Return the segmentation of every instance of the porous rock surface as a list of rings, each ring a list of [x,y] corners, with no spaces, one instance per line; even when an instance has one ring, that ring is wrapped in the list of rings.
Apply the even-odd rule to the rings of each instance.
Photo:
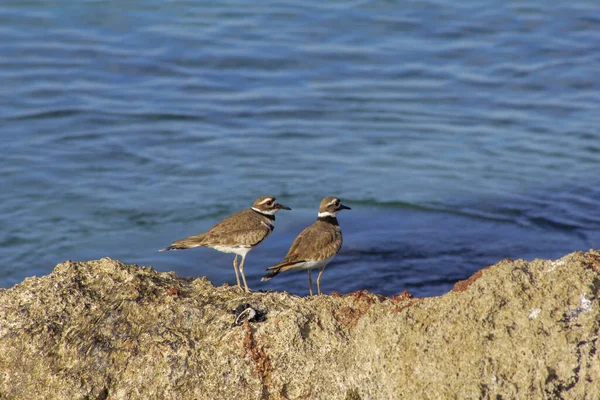
[[[30,278],[8,290],[0,290],[0,399],[358,399],[545,398],[600,399],[600,358],[597,350],[599,327],[600,252],[573,253],[554,261],[504,260],[455,285],[454,290],[442,296],[416,299],[405,293],[389,298],[365,292],[308,297],[275,292],[245,293],[231,286],[216,287],[204,278],[188,279],[108,259],[59,264],[50,276]],[[266,313],[266,321],[233,326],[233,310],[245,302]]]

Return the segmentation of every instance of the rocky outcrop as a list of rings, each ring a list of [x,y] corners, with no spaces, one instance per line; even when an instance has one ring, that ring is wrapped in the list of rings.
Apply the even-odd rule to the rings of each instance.
[[[406,293],[390,298],[363,292],[341,295],[302,297],[276,292],[245,293],[231,286],[214,287],[207,279],[183,279],[172,273],[159,273],[150,268],[124,264],[107,258],[88,262],[66,262],[57,266],[50,276],[29,278],[12,288],[0,291],[0,399],[301,399],[578,398],[600,399],[600,361],[598,352],[600,268],[600,252],[583,253],[573,253],[555,261],[504,260],[455,285],[454,291],[438,297],[416,299]],[[252,323],[239,316],[236,324],[234,310],[241,311],[246,303],[259,313]]]

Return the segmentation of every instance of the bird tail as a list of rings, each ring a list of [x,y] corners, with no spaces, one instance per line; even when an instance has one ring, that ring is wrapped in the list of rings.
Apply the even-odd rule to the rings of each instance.
[[[273,270],[268,273],[261,278],[261,281],[267,281],[269,280],[280,273],[280,269],[275,269],[277,270]]]
[[[267,268],[266,270],[270,272],[265,275],[261,278],[261,281],[267,281],[269,280],[280,273],[293,268],[294,264],[288,263],[281,263]]]
[[[201,234],[182,239],[178,240],[174,242],[169,246],[165,248],[159,250],[160,252],[164,251],[179,250],[187,249],[195,247],[202,246],[203,240],[205,236],[205,233]]]

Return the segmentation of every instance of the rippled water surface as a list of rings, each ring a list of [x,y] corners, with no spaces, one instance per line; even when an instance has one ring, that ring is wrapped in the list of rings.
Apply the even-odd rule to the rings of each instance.
[[[207,276],[217,284],[235,282],[231,256],[207,249],[157,253],[172,240],[204,231],[229,214],[249,206],[260,194],[274,195],[294,211],[278,213],[275,234],[248,255],[246,270],[251,288],[307,292],[306,273],[290,271],[268,282],[259,282],[264,268],[283,257],[294,236],[315,219],[319,200],[326,195],[339,195],[353,210],[339,214],[345,246],[323,274],[324,292],[366,289],[389,295],[406,289],[419,296],[443,294],[458,280],[502,258],[553,258],[572,251],[600,247],[600,5],[593,0],[564,3],[517,1],[504,6],[495,1],[429,2],[258,2],[228,1],[209,6],[193,2],[132,2],[3,0],[0,4],[0,139],[0,286],[8,287],[31,275],[45,275],[63,260],[88,260],[106,256],[188,276]]]

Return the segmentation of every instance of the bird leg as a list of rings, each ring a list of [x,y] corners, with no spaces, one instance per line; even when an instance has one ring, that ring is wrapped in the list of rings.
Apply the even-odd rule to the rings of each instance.
[[[308,269],[308,282],[310,294],[311,297],[313,295],[312,286],[311,271],[312,270]]]
[[[236,254],[234,259],[233,261],[233,265],[236,276],[237,283],[238,287],[242,288],[241,287],[240,280],[239,278],[238,267],[237,263],[238,255]]]
[[[318,276],[317,281],[318,294],[321,295],[321,291],[320,284],[322,275],[325,268],[323,267],[319,269],[321,270],[320,271]]]
[[[245,291],[249,293],[250,291],[247,284],[244,272],[244,263],[246,255],[244,254],[242,257],[241,262],[239,266],[239,270],[240,270],[244,285],[245,289]]]

